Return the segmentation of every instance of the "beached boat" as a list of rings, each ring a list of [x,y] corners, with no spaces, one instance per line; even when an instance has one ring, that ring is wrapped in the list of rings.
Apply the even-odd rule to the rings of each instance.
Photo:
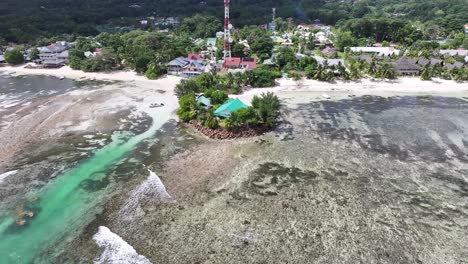
[[[162,103],[152,103],[150,106],[150,108],[152,108],[161,107],[165,105]]]

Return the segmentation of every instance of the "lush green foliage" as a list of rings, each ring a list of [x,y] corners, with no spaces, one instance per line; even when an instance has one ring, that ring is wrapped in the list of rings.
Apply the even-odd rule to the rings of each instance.
[[[179,108],[177,112],[177,114],[179,117],[183,122],[187,122],[195,118],[198,109],[195,96],[192,92],[180,98],[179,103]]]
[[[175,92],[179,98],[190,93],[202,93],[200,92],[209,93],[213,89],[223,91],[232,94],[237,94],[241,92],[241,87],[247,86],[260,87],[267,87],[274,86],[276,78],[280,77],[280,73],[276,70],[263,66],[250,71],[247,71],[243,73],[237,73],[233,74],[229,73],[226,75],[214,75],[210,73],[204,73],[197,77],[186,80],[182,80],[179,84],[176,85]],[[221,103],[215,96],[216,104]]]
[[[279,98],[271,92],[269,92],[261,95],[260,97],[256,96],[252,100],[252,105],[256,112],[259,120],[264,126],[271,127],[275,125],[276,121],[279,116],[280,102]]]
[[[133,31],[125,34],[120,34],[102,33],[94,39],[90,38],[78,38],[74,46],[70,51],[70,68],[86,71],[104,71],[126,67],[134,69],[140,73],[144,73],[149,79],[153,79],[157,78],[166,72],[166,63],[178,56],[185,56],[193,45],[187,35],[182,34],[174,36],[166,36],[160,33],[140,31]],[[103,48],[101,54],[87,58],[85,56],[85,52],[94,52],[96,48]]]
[[[194,93],[187,94],[181,97],[179,101],[180,108],[178,109],[177,114],[182,122],[187,122],[192,120],[196,120],[201,124],[209,128],[214,129],[220,126],[228,130],[236,130],[242,127],[264,126],[270,128],[274,126],[279,115],[280,102],[277,96],[272,93],[267,93],[260,96],[255,96],[252,101],[252,107],[244,108],[232,113],[230,117],[221,120],[213,114],[219,105],[225,102],[228,98],[226,93],[218,90],[209,89],[205,91],[204,96],[208,97],[215,106],[208,109],[204,106],[197,103]]]
[[[292,49],[283,47],[284,48],[279,49],[279,51],[276,57],[275,58],[275,63],[281,68],[285,67],[288,63],[293,64],[295,64],[297,60],[294,52]]]
[[[253,87],[270,87],[275,85],[275,78],[281,77],[279,72],[269,68],[270,67],[263,66],[255,69],[254,70],[245,72],[244,75],[246,75],[247,80],[246,85],[249,85]]]
[[[97,26],[111,28],[126,26],[138,26],[138,19],[149,15],[191,17],[183,22],[181,29],[195,37],[206,37],[221,29],[223,14],[223,1],[217,0],[194,1],[180,0],[139,0],[137,6],[129,7],[136,2],[132,0],[79,0],[73,1],[45,0],[3,0],[0,4],[0,34],[8,41],[31,42],[42,37],[50,37],[65,34],[69,34],[77,36],[85,36],[97,34]],[[447,35],[462,31],[463,25],[467,22],[468,6],[465,0],[404,0],[400,1],[390,0],[371,0],[353,1],[293,0],[285,1],[273,0],[263,1],[237,0],[231,2],[231,17],[235,26],[240,27],[246,25],[263,24],[271,21],[271,7],[277,7],[277,17],[291,17],[296,21],[310,21],[317,18],[327,24],[334,24],[340,21],[353,20],[347,27],[354,30],[358,24],[364,25],[363,34],[371,36],[377,40],[386,38],[383,32],[371,35],[372,27],[368,27],[366,21],[372,21],[379,29],[391,29],[397,25],[403,25],[401,33],[406,32],[410,28],[404,28],[407,21],[419,22],[419,28],[425,36],[432,37],[438,34]],[[392,30],[390,37],[399,39],[412,38],[412,35],[397,34]],[[278,29],[284,29],[289,27],[288,21],[277,19]],[[202,17],[197,14],[211,15],[215,17]],[[374,21],[375,18],[389,21]]]
[[[249,108],[244,108],[240,109],[234,113],[235,114],[231,117],[240,123],[251,125],[255,125],[258,124],[259,120],[256,109],[253,107],[247,107]]]
[[[210,98],[212,106],[213,105],[217,105],[222,104],[227,101],[228,97],[228,95],[226,92],[218,90],[210,89],[206,90],[205,89],[204,95],[208,98]]]
[[[4,55],[5,56],[5,60],[7,63],[14,64],[19,64],[23,62],[24,61],[24,57],[22,51],[19,49],[17,48],[10,51],[6,51]]]
[[[204,38],[213,37],[217,31],[219,31],[222,27],[221,21],[217,18],[212,16],[205,16],[198,14],[197,15],[190,17],[185,18],[181,24],[179,31],[189,35],[195,38]]]

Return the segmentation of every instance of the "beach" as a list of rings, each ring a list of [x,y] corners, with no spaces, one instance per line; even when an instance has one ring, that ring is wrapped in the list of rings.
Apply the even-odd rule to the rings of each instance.
[[[38,141],[56,137],[73,132],[94,132],[109,133],[130,122],[130,118],[121,115],[136,113],[150,113],[155,111],[149,107],[151,103],[164,103],[166,107],[175,111],[178,105],[174,92],[175,84],[179,82],[179,77],[168,77],[157,80],[148,80],[131,72],[122,72],[114,74],[87,74],[84,81],[80,72],[72,70],[67,67],[61,69],[45,70],[3,67],[0,71],[8,73],[16,72],[11,76],[51,76],[58,77],[62,76],[83,82],[87,80],[98,81],[104,81],[104,83],[90,83],[88,87],[81,89],[75,88],[68,92],[46,96],[9,100],[5,98],[0,106],[0,110],[2,115],[0,135],[0,170],[8,160],[25,147]]]
[[[147,80],[133,72],[85,73],[65,67],[57,70],[42,70],[4,67],[0,70],[7,74],[5,83],[19,82],[26,87],[31,75],[57,88],[48,88],[48,93],[37,91],[26,98],[5,96],[1,109],[0,136],[4,164],[0,164],[0,197],[3,216],[17,208],[37,213],[23,234],[18,228],[6,228],[8,236],[0,247],[14,259],[12,244],[19,243],[22,247],[18,254],[45,261],[58,247],[57,263],[104,261],[123,257],[115,248],[124,248],[130,257],[153,263],[186,263],[190,261],[202,263],[303,263],[311,261],[315,263],[457,263],[465,259],[468,216],[468,185],[465,174],[468,170],[468,119],[467,84],[439,80],[424,82],[416,78],[402,78],[394,81],[322,82],[303,80],[278,79],[278,86],[270,88],[248,88],[242,95],[234,95],[247,103],[256,95],[269,91],[278,95],[282,104],[280,120],[276,129],[261,136],[246,139],[226,140],[207,139],[186,126],[177,123],[174,88],[181,78],[170,76],[155,80]],[[37,250],[37,244],[48,238],[45,249]],[[150,103],[164,103],[162,108],[150,108]],[[60,231],[69,229],[72,224],[74,232],[70,234]],[[28,244],[21,239],[28,233]]]
[[[464,93],[468,93],[468,82],[457,82],[449,80],[444,80],[435,78],[431,81],[423,81],[416,77],[404,77],[393,80],[381,80],[363,79],[355,81],[345,81],[339,80],[331,82],[326,82],[304,79],[296,81],[291,79],[282,78],[277,80],[277,86],[270,88],[250,88],[240,95],[232,95],[233,98],[239,98],[246,102],[250,102],[253,96],[266,92],[282,93],[293,92],[311,92],[320,93],[322,99],[326,99],[328,96],[337,98],[336,96],[343,98],[349,95],[353,96],[372,95],[382,95],[386,96],[405,95],[437,95],[458,96]]]
[[[117,71],[106,73],[99,72],[97,73],[89,72],[85,72],[78,70],[73,70],[68,66],[64,66],[60,68],[54,69],[38,69],[26,68],[27,65],[20,66],[9,66],[1,67],[0,71],[11,73],[19,75],[37,75],[61,77],[77,80],[90,79],[101,80],[124,81],[134,81],[151,82],[151,80],[147,79],[144,75],[140,75],[133,71]]]

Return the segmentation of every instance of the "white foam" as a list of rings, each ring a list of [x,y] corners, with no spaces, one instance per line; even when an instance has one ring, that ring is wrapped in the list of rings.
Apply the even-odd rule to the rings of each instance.
[[[1,106],[6,109],[13,107],[21,103],[22,102],[17,101],[13,101],[13,102],[1,105],[0,106]]]
[[[93,237],[93,239],[99,247],[104,248],[104,252],[102,253],[100,257],[95,263],[118,264],[124,263],[133,264],[152,264],[147,258],[142,255],[139,255],[134,248],[125,241],[119,236],[111,231],[105,226],[100,226],[97,233]]]
[[[4,180],[8,177],[17,173],[17,170],[13,170],[15,171],[11,171],[1,174],[0,175],[0,184],[3,183]]]
[[[127,220],[131,220],[138,212],[139,205],[143,202],[153,201],[166,202],[174,202],[174,199],[168,194],[166,189],[160,178],[152,171],[148,170],[150,173],[149,177],[136,189],[131,193],[127,201],[120,211],[120,215]]]

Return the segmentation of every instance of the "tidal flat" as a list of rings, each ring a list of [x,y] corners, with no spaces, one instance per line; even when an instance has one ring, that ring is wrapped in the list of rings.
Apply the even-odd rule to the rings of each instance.
[[[175,120],[177,102],[172,89],[179,80],[171,77],[160,81],[124,81],[116,83],[75,82],[46,77],[7,77],[2,78],[0,113],[0,156],[0,262],[25,263],[334,263],[466,263],[468,223],[468,104],[466,92],[424,94],[373,89],[348,91],[344,83],[341,90],[324,92],[290,89],[276,91],[282,101],[281,120],[274,131],[255,138],[220,141],[207,139]],[[154,101],[166,103],[162,108],[149,108]]]
[[[90,239],[99,226],[106,226],[153,263],[468,263],[468,181],[467,147],[468,143],[468,102],[463,97],[425,96],[386,96],[370,95],[351,97],[345,94],[335,94],[332,100],[323,100],[317,92],[284,92],[279,94],[283,102],[282,120],[275,131],[257,138],[227,141],[208,140],[189,130],[174,125],[171,132],[159,138],[166,143],[153,150],[156,156],[147,165],[156,171],[172,200],[164,199],[156,192],[146,192],[138,197],[138,206],[131,212],[122,210],[140,184],[136,181],[126,186],[107,203],[103,212],[69,248],[60,261],[91,261],[101,255],[101,249]]]

